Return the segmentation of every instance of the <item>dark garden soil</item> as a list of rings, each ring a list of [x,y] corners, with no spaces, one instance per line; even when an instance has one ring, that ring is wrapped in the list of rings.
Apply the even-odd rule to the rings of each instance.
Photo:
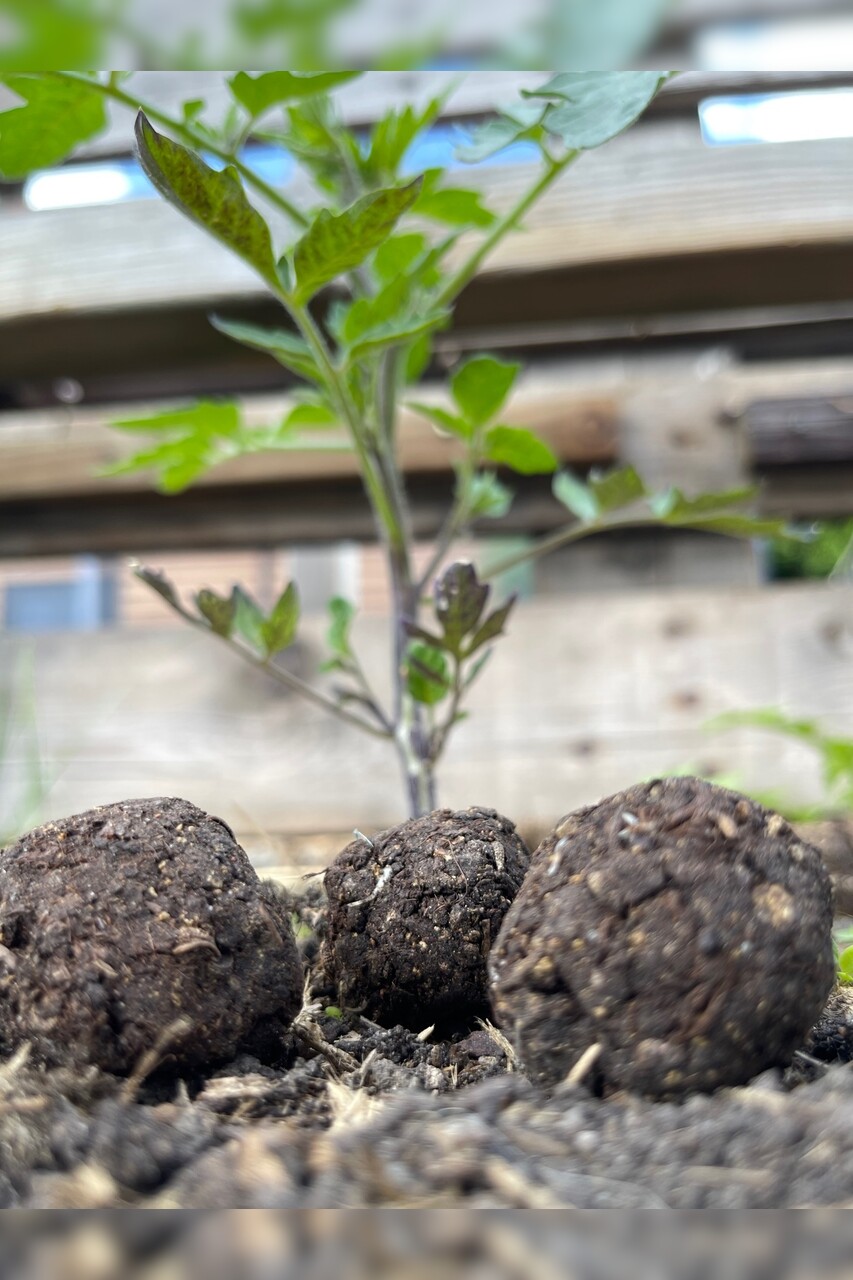
[[[332,909],[317,878],[295,897],[253,879],[227,827],[183,802],[160,801],[93,812],[32,834],[4,853],[3,938],[12,942],[4,961],[27,979],[14,998],[10,971],[0,992],[5,1030],[0,1075],[0,1207],[59,1208],[615,1207],[728,1208],[848,1205],[853,1198],[853,988],[835,990],[816,1029],[783,1046],[788,1066],[765,1070],[736,1086],[655,1101],[635,1090],[628,1063],[613,1052],[611,1077],[585,1053],[553,1074],[524,1071],[505,1037],[484,1017],[455,1018],[438,1003],[430,1026],[382,1026],[365,1011],[341,1010],[332,939],[346,935],[350,908],[357,912],[359,937],[370,927],[381,950],[389,917],[396,981],[420,952],[402,877],[376,917],[370,912],[403,857],[421,858],[427,826],[441,854],[436,894],[453,910],[448,885],[476,880],[486,910],[505,916],[527,855],[511,824],[487,810],[432,814],[427,825],[405,824],[407,840],[385,833],[347,850],[329,883]],[[95,1021],[79,1023],[81,1001],[63,974],[71,938],[110,1008],[125,986],[98,968],[99,943],[121,930],[132,940],[137,929],[157,943],[158,966],[143,986],[155,994],[125,1022],[138,1027],[139,1045],[126,1036],[111,1072],[84,1063],[106,1034],[98,1001],[84,1000]],[[657,857],[650,816],[683,811],[678,788],[651,795],[637,787],[632,810],[604,805],[572,817],[586,851],[582,873],[565,866],[564,885],[584,892],[580,913],[613,912],[610,940],[620,945],[626,906],[607,896],[610,851],[647,839],[642,853]],[[778,845],[764,847],[767,812],[744,806],[737,820],[749,832],[750,870],[738,882],[771,921],[795,909],[762,889],[765,873],[779,884]],[[698,812],[682,832],[672,884],[692,874],[694,823],[716,823],[721,863],[732,835],[723,795],[693,787]],[[97,914],[99,862],[108,847],[122,869],[121,914]],[[205,990],[177,990],[180,974],[218,965],[221,1011]],[[288,932],[292,919],[309,982],[292,1025],[295,965]],[[536,875],[514,909],[520,928],[536,930]],[[201,1001],[201,1029],[190,1043],[171,1009]],[[595,843],[617,811],[632,814],[627,840]],[[38,990],[39,965],[52,971],[62,1001],[46,1011]],[[808,920],[808,884],[797,880],[806,855],[796,854],[789,884]],[[84,895],[73,903],[61,894],[63,860]],[[462,920],[462,939],[483,954],[492,942]],[[569,853],[559,829],[540,866]],[[63,1041],[40,1023],[47,1016],[65,1018]],[[286,980],[277,986],[262,971],[276,957]],[[148,853],[168,847],[169,878]],[[741,900],[736,893],[717,924],[734,921]],[[708,908],[718,911],[727,891],[721,881]],[[726,955],[724,937],[701,954]],[[438,909],[433,929],[456,925]],[[467,951],[460,946],[457,967],[464,983]],[[449,933],[440,962],[455,961]],[[648,887],[645,903],[660,901],[661,887]],[[784,986],[786,956],[773,952]],[[547,940],[530,954],[547,956]],[[229,1051],[229,1026],[239,1047]]]

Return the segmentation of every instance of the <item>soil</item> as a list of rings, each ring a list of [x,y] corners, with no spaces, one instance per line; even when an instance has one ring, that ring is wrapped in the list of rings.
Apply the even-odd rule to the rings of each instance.
[[[0,1066],[0,1206],[42,1208],[184,1207],[188,1208],[483,1207],[618,1207],[733,1208],[844,1204],[853,1199],[853,994],[840,988],[789,1069],[766,1072],[747,1085],[660,1103],[625,1092],[602,1098],[589,1072],[572,1084],[544,1091],[525,1076],[500,1031],[478,1020],[447,1035],[379,1026],[357,1014],[327,1014],[322,1000],[305,1005],[281,1043],[277,1062],[243,1053],[213,1071],[160,1070],[145,1078],[33,1065],[22,1049]],[[315,879],[294,906],[305,923],[301,945],[310,965],[325,927],[324,897]]]

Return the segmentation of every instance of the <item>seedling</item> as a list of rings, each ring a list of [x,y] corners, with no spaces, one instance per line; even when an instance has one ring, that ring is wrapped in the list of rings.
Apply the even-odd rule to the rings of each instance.
[[[365,134],[344,126],[334,94],[355,72],[228,74],[229,107],[218,119],[202,100],[186,101],[177,115],[138,98],[124,73],[47,72],[3,75],[2,81],[26,103],[0,114],[0,174],[17,179],[31,169],[58,163],[105,128],[108,100],[137,110],[136,134],[140,164],[162,197],[247,263],[281,307],[281,325],[266,328],[218,315],[210,320],[221,333],[278,361],[297,382],[293,405],[281,421],[250,425],[236,400],[206,400],[115,424],[122,432],[151,436],[154,442],[112,469],[114,473],[146,469],[164,493],[178,493],[224,460],[261,450],[348,449],[354,451],[386,560],[392,594],[390,629],[392,696],[387,706],[369,683],[352,638],[354,606],[343,598],[331,600],[326,684],[301,680],[278,661],[299,634],[299,601],[295,583],[287,583],[268,612],[237,585],[227,597],[202,588],[187,603],[157,570],[138,565],[136,572],[177,613],[337,718],[387,742],[400,761],[409,813],[418,815],[436,807],[436,769],[470,692],[511,615],[515,598],[493,601],[488,580],[517,564],[608,529],[668,525],[748,538],[780,533],[779,522],[753,519],[741,511],[754,495],[747,489],[688,498],[675,489],[653,494],[630,466],[583,479],[562,468],[549,445],[528,428],[508,423],[504,415],[520,366],[483,352],[453,370],[445,404],[428,403],[414,388],[429,365],[435,334],[451,326],[456,300],[498,244],[519,229],[531,208],[589,150],[604,144],[635,122],[668,77],[656,71],[557,74],[460,140],[457,158],[473,165],[523,141],[537,155],[529,183],[511,207],[500,213],[488,207],[479,189],[459,186],[444,167],[413,167],[413,145],[431,131],[446,99],[390,110]],[[412,520],[398,443],[399,407],[404,402],[457,447],[455,492],[425,572],[414,568]],[[499,562],[486,575],[452,557],[460,535],[505,516],[513,500],[510,475],[553,475],[553,494],[572,516],[563,527]],[[251,166],[251,139],[279,148],[300,164],[312,194],[301,204],[270,184]]]

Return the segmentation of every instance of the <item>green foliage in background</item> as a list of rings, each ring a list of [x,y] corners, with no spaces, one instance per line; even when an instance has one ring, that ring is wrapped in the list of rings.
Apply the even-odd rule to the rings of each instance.
[[[768,545],[770,576],[775,579],[822,579],[844,575],[849,567],[848,562],[853,541],[853,519],[822,522],[806,531],[808,535],[798,542],[789,538],[771,539]]]
[[[437,402],[417,389],[438,332],[452,325],[455,302],[496,246],[519,229],[531,207],[589,150],[605,144],[635,122],[668,77],[661,72],[560,72],[469,133],[458,149],[462,160],[479,161],[522,139],[536,148],[529,181],[509,209],[491,209],[479,191],[438,167],[410,173],[406,159],[443,110],[444,100],[392,108],[364,134],[345,126],[334,95],[354,73],[272,71],[257,75],[243,71],[227,75],[228,109],[218,115],[201,100],[187,101],[176,115],[139,99],[125,73],[41,72],[2,77],[22,102],[0,114],[0,172],[19,179],[29,165],[54,163],[103,128],[107,101],[135,109],[139,162],[161,196],[245,263],[281,307],[280,323],[270,328],[212,316],[218,331],[278,362],[298,384],[292,406],[281,420],[250,424],[233,400],[205,401],[114,424],[129,437],[144,434],[146,443],[112,471],[147,470],[163,493],[178,493],[221,462],[262,450],[349,448],[356,458],[387,564],[393,599],[390,705],[375,694],[357,657],[350,604],[331,601],[327,672],[335,678],[331,686],[304,681],[275,659],[298,635],[299,605],[295,584],[287,583],[267,611],[237,585],[226,597],[201,588],[187,604],[158,572],[140,565],[138,575],[176,612],[319,706],[389,744],[398,757],[412,814],[436,807],[435,770],[470,689],[509,622],[514,599],[493,602],[487,581],[533,557],[607,530],[654,526],[689,528],[743,538],[781,536],[780,522],[754,519],[746,510],[756,495],[748,489],[688,497],[675,488],[656,494],[630,466],[582,479],[561,467],[548,443],[506,414],[521,367],[482,352],[454,368],[444,400]],[[396,436],[402,402],[456,447],[456,487],[428,566],[414,570],[412,521]],[[458,536],[505,516],[513,500],[512,476],[550,475],[564,525],[490,567],[488,576],[451,557]],[[300,163],[311,194],[299,205],[258,176],[248,162],[251,138],[279,146]]]

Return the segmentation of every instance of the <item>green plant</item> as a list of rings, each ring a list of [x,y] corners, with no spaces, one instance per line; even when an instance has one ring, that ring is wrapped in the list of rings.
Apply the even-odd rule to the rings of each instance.
[[[760,801],[777,810],[792,821],[811,821],[823,818],[853,813],[853,740],[825,733],[818,722],[812,719],[799,719],[791,717],[776,709],[768,708],[725,713],[711,721],[708,727],[715,730],[742,727],[761,728],[804,743],[816,752],[820,762],[824,794],[817,804],[806,805],[790,801],[787,797],[776,793],[764,793],[756,796]]]
[[[462,531],[505,514],[513,498],[505,473],[554,474],[553,493],[574,519],[489,569],[491,578],[523,561],[604,530],[651,525],[687,527],[749,539],[781,532],[779,522],[756,520],[738,510],[754,496],[751,489],[688,498],[676,489],[652,494],[630,466],[582,480],[563,470],[546,442],[501,418],[520,368],[485,353],[467,360],[452,373],[447,406],[426,403],[411,389],[428,365],[433,334],[451,324],[456,300],[497,244],[517,229],[535,202],[589,149],[600,146],[633,124],[668,77],[663,72],[560,73],[478,128],[458,149],[462,161],[478,162],[521,140],[533,145],[540,160],[529,184],[509,210],[499,214],[487,207],[478,189],[457,186],[440,167],[410,174],[405,163],[413,145],[438,119],[445,102],[390,110],[364,137],[343,125],[333,94],[354,72],[272,73],[229,76],[231,104],[223,120],[212,120],[202,101],[188,101],[177,117],[138,99],[123,74],[34,73],[3,77],[27,104],[0,114],[0,171],[11,177],[58,161],[104,127],[108,100],[138,109],[136,132],[141,165],[162,196],[248,264],[282,307],[282,324],[270,329],[213,316],[220,332],[277,360],[300,382],[293,407],[282,421],[251,427],[234,401],[209,401],[115,424],[121,431],[152,435],[153,443],[112,470],[150,469],[163,492],[179,492],[222,460],[260,450],[347,447],[355,452],[392,581],[392,702],[385,707],[365,677],[351,637],[352,605],[332,600],[327,669],[336,676],[332,690],[302,681],[275,660],[297,635],[300,602],[291,582],[267,613],[238,586],[227,597],[201,589],[187,605],[162,575],[141,566],[137,574],[189,623],[210,633],[296,691],[397,750],[411,814],[436,807],[435,770],[469,690],[506,625],[514,599],[489,608],[490,587],[468,563],[447,563]],[[414,571],[410,514],[397,440],[398,405],[406,395],[425,423],[454,441],[458,452],[454,497],[425,572]],[[246,145],[252,138],[281,147],[298,160],[314,188],[316,205],[299,206],[253,171]]]

